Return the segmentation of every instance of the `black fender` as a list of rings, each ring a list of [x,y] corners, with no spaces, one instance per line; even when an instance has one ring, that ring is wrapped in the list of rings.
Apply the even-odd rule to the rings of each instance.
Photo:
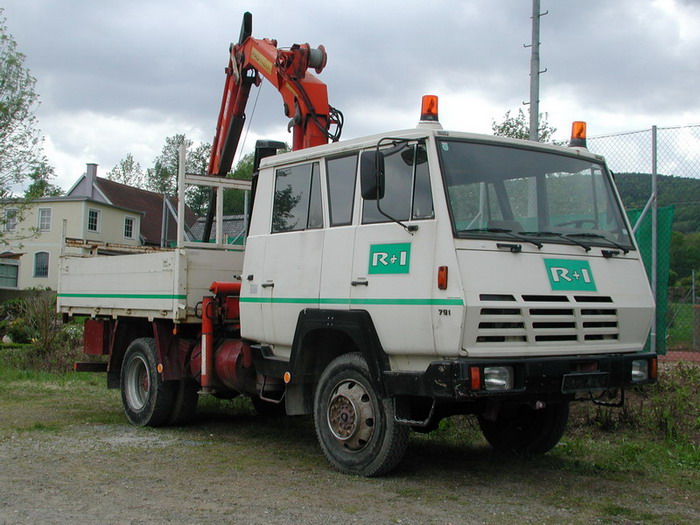
[[[292,347],[289,365],[292,383],[305,383],[314,382],[328,363],[340,355],[350,352],[360,352],[366,359],[372,379],[379,393],[385,397],[386,393],[382,377],[384,372],[390,369],[388,356],[384,351],[369,312],[360,310],[304,309],[299,314]],[[318,350],[324,345],[322,354]]]

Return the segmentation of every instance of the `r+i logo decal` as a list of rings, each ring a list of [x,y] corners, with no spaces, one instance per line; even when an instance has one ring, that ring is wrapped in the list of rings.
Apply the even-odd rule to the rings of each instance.
[[[596,285],[588,261],[561,259],[546,259],[544,260],[552,290],[581,291],[597,291]]]
[[[408,274],[410,267],[411,243],[397,243],[395,244],[379,244],[370,246],[369,263],[368,274]]]

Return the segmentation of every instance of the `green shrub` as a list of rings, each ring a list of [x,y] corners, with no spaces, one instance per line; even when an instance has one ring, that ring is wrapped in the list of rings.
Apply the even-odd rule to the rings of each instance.
[[[679,362],[660,365],[658,383],[628,391],[625,406],[621,408],[602,407],[589,404],[575,404],[573,408],[572,429],[580,431],[590,429],[606,432],[629,430],[640,431],[653,438],[700,446],[700,366],[692,363]]]
[[[82,320],[63,324],[56,312],[56,294],[37,290],[33,295],[25,298],[5,302],[0,307],[0,316],[5,315],[0,323],[0,337],[7,335],[11,338],[14,344],[31,343],[31,346],[18,348],[13,354],[13,362],[20,368],[33,370],[63,372],[71,370],[75,362],[81,359],[83,331]]]
[[[4,321],[4,334],[10,337],[13,343],[24,344],[31,342],[32,334],[24,319],[20,318],[16,318],[8,321]]]
[[[29,330],[38,352],[43,355],[50,352],[54,342],[61,332],[62,325],[56,310],[56,294],[38,291],[33,295],[24,299],[21,303],[21,314]]]

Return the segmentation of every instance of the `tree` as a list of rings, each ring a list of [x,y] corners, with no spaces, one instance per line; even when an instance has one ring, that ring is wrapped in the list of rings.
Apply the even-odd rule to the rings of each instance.
[[[684,234],[677,231],[672,232],[670,251],[670,264],[671,268],[676,274],[678,278],[682,278],[689,277],[693,270],[700,270],[700,233]]]
[[[179,161],[179,148],[183,143],[189,150],[192,145],[192,141],[183,134],[177,134],[167,138],[160,155],[155,159],[153,168],[147,169],[146,189],[163,194],[174,195],[177,193],[177,180]]]
[[[128,153],[124,158],[119,161],[107,175],[107,179],[134,187],[140,188],[145,185],[145,175],[141,167],[140,163],[136,162],[131,153]]]
[[[0,198],[10,197],[13,185],[20,182],[44,160],[41,151],[41,138],[37,129],[34,112],[38,103],[38,96],[35,91],[36,81],[24,64],[25,56],[17,50],[16,42],[8,32],[5,24],[6,19],[3,15],[4,10],[0,8]]]
[[[228,175],[233,178],[251,180],[253,172],[254,157],[254,153],[251,152],[243,156],[239,161],[233,171]]]
[[[210,143],[200,143],[192,152],[188,152],[187,161],[187,172],[202,175],[207,174],[211,149]],[[187,205],[199,216],[205,215],[210,201],[210,187],[191,186],[187,189],[186,198]]]
[[[55,176],[53,167],[50,166],[44,161],[35,167],[34,171],[29,174],[29,178],[32,182],[24,193],[24,200],[31,200],[46,197],[57,197],[63,195],[63,190],[59,187],[48,181]]]
[[[224,204],[223,202],[224,213],[228,215],[240,215],[244,213],[245,203],[245,195],[243,190],[229,189],[224,191]],[[248,180],[252,179],[254,158],[254,153],[248,153],[241,158],[232,172],[227,177]]]
[[[517,117],[512,117],[510,109],[505,113],[503,122],[497,123],[494,119],[492,122],[493,135],[525,140],[529,139],[529,118],[527,118],[524,111],[520,107]],[[553,139],[553,134],[558,130],[547,123],[547,113],[540,114],[539,120],[540,124],[539,131],[539,142],[556,143]]]

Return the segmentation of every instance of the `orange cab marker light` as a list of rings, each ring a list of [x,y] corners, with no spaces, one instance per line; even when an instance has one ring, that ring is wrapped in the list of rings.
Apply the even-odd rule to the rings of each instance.
[[[291,380],[291,373],[287,371],[287,372],[284,373],[283,378],[285,384],[289,384]]]
[[[446,290],[448,282],[448,266],[440,266],[438,269],[438,275],[437,280],[438,288],[441,290]]]
[[[421,121],[438,121],[438,97],[434,95],[425,95],[422,97],[421,116]]]
[[[580,121],[576,121],[572,123],[571,139],[569,145],[571,147],[586,147],[586,122]]]
[[[158,373],[162,373],[164,368],[162,364],[160,362],[157,366],[157,371]]]
[[[470,390],[481,390],[481,377],[480,368],[477,366],[471,366],[470,369]]]
[[[657,379],[658,371],[658,362],[656,358],[655,358],[651,360],[650,365],[650,370],[649,375],[650,379]]]

